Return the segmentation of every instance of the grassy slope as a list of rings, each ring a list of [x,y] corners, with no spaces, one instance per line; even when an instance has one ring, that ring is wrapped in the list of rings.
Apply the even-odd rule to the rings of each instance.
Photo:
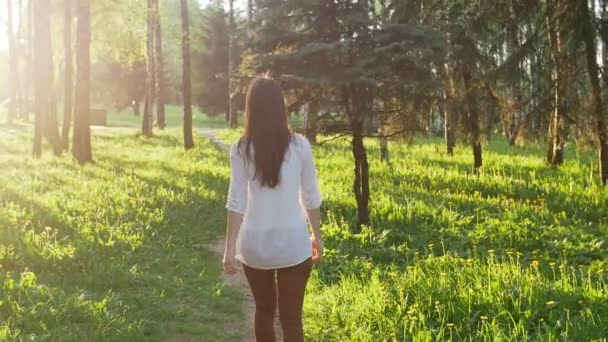
[[[315,153],[324,197],[324,234],[326,238],[326,260],[313,279],[305,305],[307,337],[313,341],[341,341],[458,339],[493,340],[551,339],[590,340],[608,336],[608,312],[607,279],[608,191],[600,189],[590,164],[594,157],[589,151],[578,154],[572,146],[567,153],[568,163],[556,171],[545,166],[542,147],[509,148],[500,142],[494,142],[485,153],[485,171],[479,178],[471,174],[471,154],[469,148],[460,146],[453,157],[446,156],[440,139],[420,139],[415,145],[391,144],[393,168],[379,162],[379,146],[373,141],[367,141],[370,155],[372,192],[371,205],[372,225],[359,234],[352,234],[349,229],[356,219],[355,202],[352,192],[352,158],[348,142],[340,140],[318,146]],[[227,140],[234,140],[239,133],[225,131],[220,134]]]
[[[205,250],[204,245],[222,236],[224,223],[223,207],[229,172],[224,156],[205,141],[198,139],[198,147],[192,152],[182,152],[179,131],[165,132],[148,140],[131,135],[98,132],[93,140],[95,164],[80,169],[68,155],[57,159],[48,155],[34,161],[30,156],[30,134],[28,126],[2,127],[0,131],[0,279],[0,340],[38,339],[47,338],[64,341],[91,340],[182,340],[196,336],[195,340],[238,340],[240,331],[233,328],[240,319],[240,297],[220,280],[220,266],[216,256]]]

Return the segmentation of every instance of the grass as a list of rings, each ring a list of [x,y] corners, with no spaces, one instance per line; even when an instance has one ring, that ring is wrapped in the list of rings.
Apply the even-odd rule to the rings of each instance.
[[[608,334],[608,248],[608,190],[599,187],[592,152],[568,147],[566,164],[557,171],[545,166],[543,146],[510,148],[498,140],[486,147],[484,171],[477,177],[471,171],[472,156],[469,147],[459,146],[454,157],[446,156],[440,139],[418,139],[415,144],[395,143],[391,145],[393,167],[379,162],[379,147],[376,141],[366,140],[371,166],[371,225],[357,234],[351,233],[356,217],[356,205],[352,190],[352,157],[347,139],[332,141],[316,147],[316,160],[324,199],[322,228],[327,249],[325,261],[314,273],[305,304],[305,328],[308,341],[388,341],[469,340],[502,341],[538,340],[605,341]],[[238,131],[223,131],[220,136],[231,141],[238,137]]]
[[[113,127],[140,127],[142,118],[141,116],[134,116],[131,108],[126,108],[122,110],[110,110],[108,113],[108,126]],[[225,128],[227,127],[224,116],[210,117],[200,111],[197,107],[193,107],[193,127],[220,128]],[[183,124],[183,107],[175,105],[166,105],[166,122],[168,127],[181,127]]]
[[[77,166],[69,155],[58,158],[46,155],[38,161],[30,157],[31,131],[28,125],[0,126],[0,288],[0,340],[107,341],[173,341],[180,340],[238,341],[242,330],[234,323],[242,320],[239,295],[221,280],[219,259],[206,249],[205,245],[223,237],[224,218],[224,195],[228,182],[229,169],[224,156],[203,139],[197,139],[197,149],[183,152],[179,130],[169,130],[147,139],[131,134],[96,132],[93,141],[95,164],[82,167]]]
[[[324,261],[313,273],[305,304],[305,331],[307,341],[411,341],[448,340],[512,341],[529,340],[605,341],[608,334],[608,308],[607,281],[608,191],[598,185],[594,152],[568,146],[566,164],[557,170],[545,166],[543,145],[511,148],[497,140],[484,148],[484,169],[478,177],[471,172],[471,149],[459,145],[454,156],[446,156],[441,140],[429,138],[411,144],[391,143],[392,165],[380,163],[378,142],[367,139],[371,171],[371,225],[355,235],[352,231],[356,214],[352,186],[352,158],[348,140],[337,140],[318,145],[315,152],[324,199],[322,228],[327,249]],[[148,140],[132,135],[97,132],[94,141],[96,164],[79,169],[69,157],[29,159],[29,126],[23,125],[0,129],[0,177],[7,181],[0,185],[0,284],[0,339],[121,340],[163,340],[178,336],[196,336],[206,340],[236,340],[241,326],[238,322],[239,297],[219,280],[217,258],[200,246],[223,236],[223,204],[230,174],[225,155],[216,151],[209,143],[199,139],[196,151],[181,152],[179,130],[160,133]],[[228,141],[236,140],[239,131],[223,131],[219,134]]]

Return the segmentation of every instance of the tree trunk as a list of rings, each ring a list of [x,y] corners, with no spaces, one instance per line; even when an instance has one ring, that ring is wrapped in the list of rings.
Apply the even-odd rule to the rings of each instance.
[[[474,171],[477,175],[480,169],[483,165],[481,139],[480,133],[478,105],[474,91],[472,80],[471,72],[468,66],[465,66],[462,75],[466,94],[465,98],[468,115],[467,120],[470,137],[470,141],[472,148],[474,159]]]
[[[348,115],[353,136],[352,139],[352,149],[355,166],[354,170],[355,176],[353,187],[357,203],[357,225],[354,232],[360,232],[362,225],[369,225],[370,221],[369,214],[369,198],[370,194],[369,185],[369,168],[366,149],[363,142],[364,132],[364,122],[362,112],[365,108],[366,100],[363,91],[356,91],[354,86],[344,87],[344,105]]]
[[[586,51],[587,63],[590,79],[593,101],[593,109],[596,126],[596,134],[598,139],[599,159],[599,174],[602,185],[606,185],[608,181],[608,132],[605,119],[604,106],[599,75],[599,69],[597,61],[597,48],[595,36],[595,30],[593,20],[586,1],[580,3],[580,9],[579,11],[583,28],[583,39],[585,43]]]
[[[22,92],[24,100],[22,115],[22,120],[29,121],[30,117],[30,113],[34,112],[32,102],[33,96],[34,74],[34,64],[33,60],[34,48],[34,7],[32,1],[28,1],[25,8],[26,24],[26,40],[27,44],[24,48],[25,53],[25,62],[24,75],[23,90]]]
[[[386,135],[386,128],[385,126],[381,124],[380,129],[380,153],[381,161],[390,164],[390,160],[389,143],[388,138],[384,135]]]
[[[444,62],[437,66],[437,69],[444,85],[444,137],[446,145],[446,151],[448,155],[453,156],[456,143],[456,130],[458,118],[457,117],[457,109],[455,103],[456,90],[454,82],[454,70],[448,67]]]
[[[165,103],[165,85],[164,64],[162,41],[162,31],[160,19],[160,11],[159,0],[155,0],[156,28],[155,26],[156,59],[156,96],[157,104],[156,108],[157,114],[157,125],[162,131],[166,126]]]
[[[9,62],[10,82],[8,82],[10,90],[10,97],[7,118],[8,123],[11,124],[16,116],[17,112],[18,90],[20,82],[19,81],[18,62],[17,57],[16,44],[14,35],[13,14],[12,0],[7,0],[7,7],[8,11],[7,16],[7,28],[8,50]]]
[[[147,88],[146,102],[144,108],[144,113],[142,121],[142,135],[148,137],[152,136],[154,98],[154,96],[156,90],[155,71],[154,36],[155,17],[153,0],[147,0],[147,62],[146,69],[147,75],[146,90]]]
[[[181,0],[182,36],[183,76],[182,86],[184,102],[184,121],[183,126],[184,142],[184,146],[186,150],[194,148],[193,132],[192,113],[191,65],[190,46],[190,36],[188,0]]]
[[[140,102],[136,100],[132,100],[131,106],[133,111],[134,116],[138,117],[140,114]]]
[[[26,49],[23,43],[21,43],[25,41],[25,35],[26,25],[24,25],[24,20],[23,5],[22,0],[17,0],[18,13],[19,23],[17,41],[18,42],[16,50],[17,58],[18,59],[17,66],[19,77],[18,90],[19,94],[18,99],[18,108],[19,117],[22,118],[26,117],[26,105],[27,101],[25,87],[25,82],[27,70],[21,67],[21,64],[26,63]]]
[[[72,26],[73,17],[72,10],[73,3],[72,0],[66,0],[64,3],[64,59],[65,63],[64,70],[64,76],[65,80],[64,89],[64,108],[62,130],[62,147],[66,152],[69,148],[69,134],[71,126],[73,105],[73,96],[74,86],[73,75]]]
[[[90,10],[90,0],[79,0],[77,10],[77,26],[76,49],[76,74],[75,97],[74,119],[72,152],[75,159],[82,165],[93,161],[91,148],[90,125],[90,51],[91,33]]]
[[[234,14],[234,0],[229,0],[229,49],[228,58],[229,68],[228,72],[229,94],[229,123],[231,128],[238,128],[238,118],[235,103],[234,67],[235,47],[235,34],[236,32]]]
[[[35,2],[34,9],[34,36],[35,40],[34,45],[35,69],[35,85],[36,122],[34,142],[34,156],[41,156],[41,139],[40,135],[44,135],[53,148],[54,154],[60,155],[62,150],[58,132],[58,129],[52,91],[52,72],[53,68],[52,55],[52,48],[50,32],[50,4],[49,0],[40,0]]]
[[[564,53],[565,45],[565,32],[563,22],[563,14],[559,15],[558,6],[560,2],[555,0],[547,0],[546,5],[547,9],[546,14],[546,18],[553,62],[553,68],[552,75],[554,86],[554,108],[549,121],[549,146],[547,156],[548,162],[552,167],[556,167],[562,164],[564,159],[565,132],[566,130],[564,117],[566,110],[565,62]]]
[[[308,106],[308,111],[305,122],[306,135],[309,141],[314,144],[317,140],[318,126],[318,119],[320,107],[318,101],[312,100]]]
[[[509,81],[508,94],[511,104],[510,108],[511,112],[509,116],[510,120],[507,132],[509,146],[514,146],[518,137],[522,123],[522,113],[521,78],[522,69],[518,63],[512,67],[509,73]],[[513,55],[520,49],[519,32],[518,17],[513,3],[512,1],[509,9],[510,13],[507,28],[508,35],[507,39],[508,55]]]

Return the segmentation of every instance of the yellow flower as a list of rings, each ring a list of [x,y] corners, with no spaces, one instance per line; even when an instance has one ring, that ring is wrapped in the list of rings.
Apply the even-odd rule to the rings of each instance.
[[[447,327],[450,329],[454,328],[455,325],[452,323],[447,323]]]
[[[488,319],[488,317],[486,316],[482,316],[480,317],[482,321],[487,321]]]
[[[556,306],[557,304],[557,302],[555,301],[548,301],[546,304],[547,306],[551,308]]]

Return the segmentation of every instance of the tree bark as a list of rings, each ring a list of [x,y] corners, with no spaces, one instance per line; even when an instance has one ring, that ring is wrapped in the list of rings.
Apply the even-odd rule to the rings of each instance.
[[[467,93],[465,97],[466,105],[468,113],[467,122],[469,127],[470,141],[472,148],[474,159],[474,172],[477,174],[483,165],[479,119],[478,106],[474,92],[471,73],[468,66],[465,66],[462,74],[464,86]]]
[[[184,142],[184,146],[186,150],[194,148],[192,113],[192,97],[191,74],[190,38],[188,0],[181,0],[182,36],[183,78],[182,86],[184,102],[184,121],[183,126]]]
[[[522,71],[518,62],[510,71],[510,77],[508,91],[508,95],[511,102],[510,110],[512,111],[510,114],[510,120],[507,131],[508,141],[509,146],[514,146],[518,137],[522,123],[522,115],[521,76]],[[520,47],[518,17],[516,11],[514,2],[512,1],[509,9],[510,13],[507,28],[508,35],[507,39],[508,55],[513,55]]]
[[[548,163],[553,167],[557,167],[563,163],[564,159],[564,152],[566,124],[564,118],[566,107],[565,64],[564,53],[565,35],[563,22],[563,15],[558,7],[561,2],[554,0],[547,0],[546,5],[547,9],[546,14],[546,18],[553,62],[553,68],[552,75],[554,86],[554,109],[551,114],[549,122],[549,144],[547,156]]]
[[[91,33],[90,10],[90,0],[79,0],[77,8],[77,26],[76,49],[76,76],[73,136],[72,153],[77,162],[82,165],[93,161],[91,148],[90,125],[90,52]]]
[[[229,0],[229,49],[228,58],[229,68],[228,72],[229,94],[229,124],[232,129],[238,127],[238,118],[236,109],[235,104],[235,96],[234,73],[235,41],[236,41],[235,36],[236,30],[235,26],[234,11],[234,0]]]
[[[7,0],[7,31],[8,47],[9,65],[10,81],[8,82],[10,90],[10,97],[7,118],[8,123],[11,125],[17,113],[18,91],[20,82],[19,79],[18,65],[16,45],[14,34],[13,15],[13,11],[12,0]]]
[[[146,86],[147,90],[146,101],[144,108],[144,112],[142,120],[142,135],[148,137],[152,136],[154,97],[156,91],[155,70],[154,35],[155,17],[153,0],[147,0],[147,66],[146,64],[147,78]]]
[[[140,114],[140,102],[135,100],[132,100],[131,106],[133,111],[134,116],[138,117]]]
[[[72,22],[73,16],[72,12],[73,0],[64,0],[64,57],[64,77],[65,81],[64,88],[64,107],[62,129],[62,147],[66,152],[69,148],[69,138],[72,118],[73,104],[73,94],[74,90],[73,77],[73,67],[72,32]]]
[[[305,128],[306,130],[306,135],[309,141],[314,144],[317,140],[318,126],[318,119],[320,107],[318,101],[312,100],[308,106],[308,112],[306,116]]]
[[[369,225],[370,221],[369,212],[369,199],[370,195],[369,182],[369,167],[366,150],[363,142],[364,134],[364,122],[362,112],[366,107],[367,101],[362,91],[358,91],[355,86],[344,87],[344,104],[349,120],[353,136],[351,144],[355,165],[354,171],[355,177],[353,186],[357,204],[357,224],[355,228],[355,232],[360,232],[363,225]]]
[[[438,65],[437,69],[444,86],[444,137],[446,145],[446,151],[448,155],[453,156],[456,143],[456,130],[458,118],[455,102],[456,91],[454,81],[454,71],[443,63]]]
[[[581,17],[581,22],[583,26],[583,38],[586,49],[587,64],[589,73],[593,100],[593,110],[596,126],[596,134],[598,139],[599,159],[599,173],[602,186],[608,183],[608,132],[605,119],[604,106],[602,95],[602,91],[600,83],[599,68],[597,61],[597,47],[595,35],[595,30],[591,15],[586,1],[579,3],[580,8],[578,12]]]
[[[162,131],[166,126],[165,103],[165,89],[164,66],[162,39],[162,31],[160,17],[160,11],[159,0],[154,0],[156,20],[155,32],[156,60],[156,96],[157,104],[156,108],[157,114],[156,119],[157,125]]]
[[[34,40],[35,76],[34,80],[36,112],[34,146],[34,155],[38,157],[41,155],[41,135],[44,135],[52,147],[55,155],[60,155],[62,151],[58,130],[56,115],[56,108],[53,108],[54,104],[52,90],[53,74],[52,48],[50,30],[50,4],[49,0],[37,0],[34,6]]]
[[[24,77],[23,88],[22,92],[24,100],[22,115],[22,119],[28,121],[30,118],[30,113],[34,112],[32,102],[33,96],[34,74],[34,64],[33,60],[34,48],[34,6],[32,1],[28,1],[25,7],[26,25],[26,31],[25,35],[27,44],[24,47],[25,60]]]

